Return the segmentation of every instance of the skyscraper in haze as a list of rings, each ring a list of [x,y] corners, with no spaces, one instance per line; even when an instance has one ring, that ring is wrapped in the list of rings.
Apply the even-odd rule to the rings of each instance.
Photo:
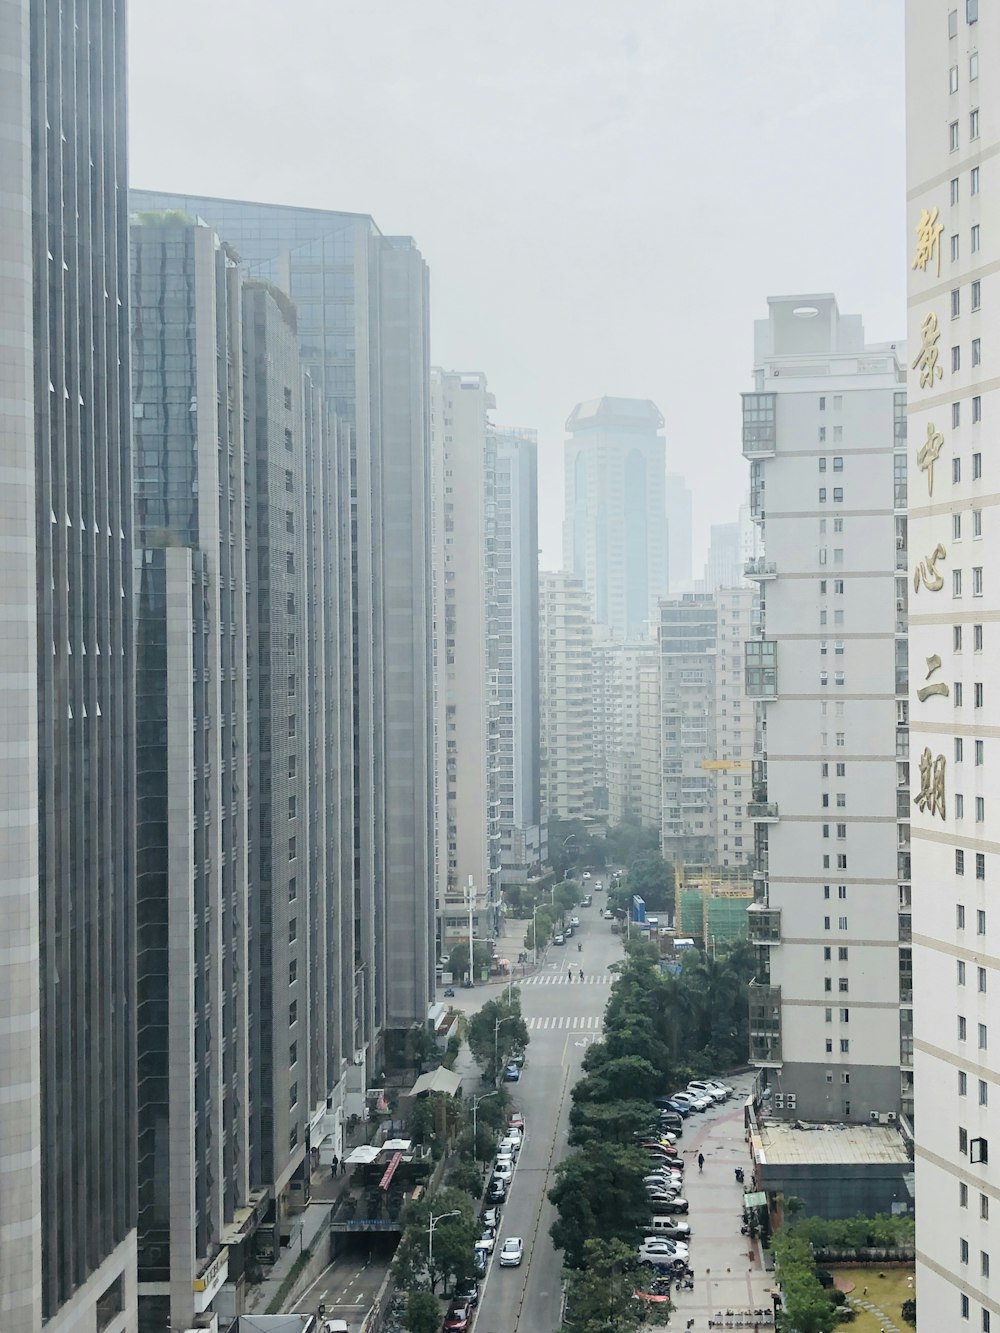
[[[0,1327],[35,1333],[44,1325],[124,1332],[135,1327],[135,1078],[134,733],[131,488],[126,190],[124,5],[116,0],[71,8],[39,0],[1,0],[0,49],[4,56],[0,113],[0,258],[4,277],[0,311],[0,432],[4,500],[0,529],[4,553],[2,698],[5,772],[0,814],[4,940],[0,966]]]
[[[667,552],[668,591],[672,598],[691,590],[692,572],[692,552],[693,500],[692,493],[683,476],[671,473],[666,478]]]
[[[592,600],[595,625],[605,626],[617,638],[648,637],[655,621],[657,599],[666,594],[668,584],[665,444],[661,431],[665,420],[652,401],[604,397],[576,405],[567,422],[569,437],[565,444],[564,568],[581,582]]]

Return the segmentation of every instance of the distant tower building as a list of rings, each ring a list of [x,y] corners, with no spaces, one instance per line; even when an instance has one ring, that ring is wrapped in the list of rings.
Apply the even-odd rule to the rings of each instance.
[[[745,811],[751,796],[751,760],[754,739],[755,705],[746,695],[743,686],[743,661],[745,644],[753,636],[759,598],[755,586],[740,581],[738,586],[719,587],[715,593],[717,612],[717,644],[715,662],[715,760],[718,766],[715,770],[716,839],[715,866],[750,867],[753,857],[753,827]]]
[[[570,437],[565,444],[564,566],[581,583],[592,599],[594,624],[606,627],[617,639],[648,637],[655,620],[657,600],[668,590],[665,455],[662,415],[652,401],[605,397],[576,405],[566,424]]]
[[[667,563],[669,594],[673,598],[691,590],[692,572],[692,547],[693,501],[692,493],[683,476],[669,473],[666,478],[666,503],[668,546]]]
[[[577,818],[592,813],[594,777],[593,764],[592,657],[592,602],[581,581],[568,573],[540,573],[539,578],[540,706],[541,729],[540,760],[542,813],[545,820]]]
[[[495,538],[493,544],[493,598],[491,606],[491,634],[495,640],[497,661],[498,749],[497,757],[502,875],[507,882],[521,883],[541,866],[542,846],[539,782],[539,679],[537,433],[531,429],[507,428],[493,432],[495,484]]]
[[[440,740],[437,753],[438,908],[442,919],[441,944],[468,935],[468,884],[475,885],[476,935],[492,933],[500,883],[500,815],[498,793],[499,718],[496,644],[489,633],[494,571],[488,559],[495,541],[494,467],[495,453],[487,413],[495,405],[484,374],[435,370],[431,372],[432,502],[437,729]]]
[[[705,572],[705,592],[711,594],[721,587],[730,588],[738,586],[743,580],[743,563],[741,559],[740,528],[738,523],[711,525],[711,535]]]
[[[664,859],[674,863],[690,861],[712,864],[715,858],[716,836],[715,782],[713,768],[705,765],[716,756],[716,659],[718,630],[715,598],[708,594],[687,594],[682,598],[659,602],[659,630],[662,785],[661,843]]]
[[[655,639],[626,643],[606,639],[594,644],[593,720],[594,724],[595,798],[601,794],[611,824],[635,819],[653,828],[659,824],[659,799],[651,810],[649,799],[650,786],[659,782],[659,719],[652,706],[658,694],[658,657]]]
[[[806,1120],[861,1122],[911,1109],[910,819],[907,714],[905,427],[904,375],[895,344],[866,344],[860,316],[840,314],[833,294],[770,298],[768,318],[755,322],[755,389],[743,395],[743,452],[751,467],[751,505],[767,551],[754,576],[761,589],[760,632],[746,643],[745,692],[760,703],[749,812],[755,826],[755,898],[749,931],[760,961],[750,992],[751,1056],[773,1088],[772,1112]]]

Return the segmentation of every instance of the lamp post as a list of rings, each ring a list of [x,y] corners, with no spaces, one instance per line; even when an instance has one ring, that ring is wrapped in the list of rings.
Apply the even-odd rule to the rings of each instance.
[[[519,1015],[509,1015],[495,1020],[495,1047],[494,1058],[495,1078],[499,1079],[498,1041],[499,1027],[504,1023],[516,1019]]]
[[[498,1090],[494,1090],[473,1098],[472,1105],[473,1127],[473,1138],[474,1160],[478,1163],[477,1114],[479,1103],[487,1098],[498,1094]]]
[[[453,1210],[436,1216],[429,1214],[428,1237],[428,1275],[433,1283],[432,1271],[433,1255],[433,1234],[436,1226],[440,1221],[449,1217],[461,1215],[459,1210]]]
[[[532,917],[533,926],[532,931],[532,937],[534,957],[533,962],[537,966],[538,957],[537,936],[537,919],[538,904],[536,903],[533,908]]]

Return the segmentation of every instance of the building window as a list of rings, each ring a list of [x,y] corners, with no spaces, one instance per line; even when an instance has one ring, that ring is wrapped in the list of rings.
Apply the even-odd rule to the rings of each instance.
[[[962,628],[959,624],[953,627],[953,652],[961,652],[962,648]]]
[[[959,483],[961,479],[961,459],[956,457],[952,459],[952,480],[953,484]]]
[[[980,243],[981,233],[980,224],[974,224],[971,228],[970,238],[971,244],[971,249],[972,253],[977,253],[980,249]]]
[[[984,1220],[988,1220],[989,1216],[989,1196],[984,1193],[980,1193],[980,1217]]]
[[[837,777],[846,777],[846,762],[837,762],[835,768],[835,773]]]
[[[957,233],[950,236],[950,257],[952,262],[957,262],[959,258],[959,236]]]
[[[953,689],[954,707],[960,707],[963,705],[963,682],[954,682]]]
[[[838,961],[845,962],[848,960],[849,950],[847,946],[838,946]]]
[[[977,935],[982,936],[986,936],[986,914],[985,910],[979,909],[977,912]]]
[[[982,457],[981,453],[977,452],[972,454],[973,480],[981,479],[982,475]]]
[[[955,803],[955,818],[960,819],[964,818],[964,794],[956,794],[954,799]]]
[[[849,1039],[845,1039],[841,1038],[839,1045],[840,1053],[845,1054],[849,1054]]]
[[[959,197],[959,178],[955,177],[950,179],[950,204],[953,206],[957,205]]]
[[[973,577],[973,584],[972,591],[975,598],[983,595],[983,567],[973,567],[972,573]]]
[[[953,598],[959,598],[962,596],[962,573],[961,569],[952,570]]]
[[[965,1156],[968,1152],[968,1135],[967,1130],[963,1127],[959,1127],[958,1133],[959,1145],[959,1152]]]
[[[982,538],[982,510],[972,510],[973,524],[973,538]]]
[[[972,420],[974,424],[982,421],[982,402],[980,394],[972,397]]]
[[[845,931],[848,929],[848,919],[845,915],[838,918],[838,929]]]
[[[974,280],[970,286],[970,298],[971,310],[975,312],[981,310],[981,280]]]
[[[959,1182],[959,1203],[960,1207],[968,1207],[968,1186],[963,1182]]]
[[[288,885],[288,902],[294,902],[297,896],[297,877],[293,876],[289,878]]]
[[[971,363],[973,367],[981,365],[981,339],[977,338],[972,340],[971,349]]]
[[[960,1294],[960,1312],[961,1318],[968,1320],[969,1318],[970,1306],[970,1301],[968,1296],[964,1294]]]
[[[977,880],[985,880],[985,853],[977,853],[975,863]]]
[[[957,541],[961,539],[961,513],[952,513],[952,540]]]
[[[957,984],[963,987],[966,983],[966,966],[965,962],[961,960],[957,960]]]
[[[975,195],[980,192],[980,169],[978,166],[971,169],[970,174],[970,194]]]
[[[955,849],[955,871],[956,875],[964,875],[964,849]]]
[[[967,1037],[967,1025],[966,1018],[960,1014],[957,1019],[958,1040],[965,1041]]]
[[[958,1096],[967,1096],[967,1072],[959,1070],[958,1073]]]
[[[988,1041],[987,1026],[979,1022],[978,1027],[978,1048],[985,1051],[988,1047]]]
[[[297,1001],[293,1000],[289,1005],[288,1016],[288,1024],[291,1028],[297,1021]]]
[[[843,488],[833,488],[833,503],[842,503],[844,498]]]
[[[835,579],[833,590],[835,595],[843,595],[845,590],[845,581],[842,579]]]
[[[818,493],[818,499],[819,503],[826,503],[827,495],[825,487],[820,487]]]
[[[957,36],[958,26],[958,13],[957,9],[949,12],[948,17],[948,37],[953,38]]]
[[[981,652],[983,647],[983,627],[980,623],[973,626],[974,636],[974,652]]]
[[[984,687],[983,682],[974,682],[974,707],[978,709],[983,707],[984,703]]]
[[[956,929],[965,929],[965,906],[959,903],[956,907]]]
[[[967,1240],[963,1238],[960,1238],[960,1263],[967,1264],[969,1260],[969,1245]]]
[[[978,0],[966,0],[966,19],[968,24],[974,24],[978,19]]]
[[[979,62],[978,51],[973,51],[969,57],[969,78],[971,82],[978,78],[979,66]]]
[[[957,120],[949,123],[949,151],[953,152],[958,151],[959,145],[959,125]]]
[[[956,737],[954,741],[954,759],[956,764],[964,761],[964,741],[962,737]]]
[[[842,456],[834,456],[832,461],[834,473],[843,472],[844,468],[844,461]]]
[[[970,140],[976,140],[979,136],[979,109],[975,108],[969,112],[969,130]]]
[[[949,66],[948,79],[948,86],[949,94],[955,94],[958,90],[959,74],[958,65]]]
[[[294,985],[297,979],[297,964],[298,960],[296,958],[292,958],[289,962],[288,975],[289,986]]]
[[[953,429],[957,429],[960,425],[960,408],[961,406],[959,402],[954,402],[951,406],[951,423]]]
[[[977,989],[979,993],[987,993],[987,970],[983,967],[979,966],[977,969]]]
[[[838,989],[840,993],[847,993],[849,990],[849,979],[842,977],[838,979]]]
[[[960,314],[960,288],[951,289],[950,296],[950,314],[952,319],[958,318]]]
[[[951,347],[951,369],[953,373],[959,372],[961,364],[960,351],[960,346],[956,345]]]

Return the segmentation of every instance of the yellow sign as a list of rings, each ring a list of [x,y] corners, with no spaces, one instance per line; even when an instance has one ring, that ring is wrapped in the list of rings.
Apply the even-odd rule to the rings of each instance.
[[[937,431],[933,423],[927,423],[927,437],[917,452],[916,458],[919,469],[927,473],[928,489],[928,495],[933,496],[934,465],[938,459],[944,444],[944,435]]]
[[[924,318],[920,326],[921,347],[916,358],[912,363],[911,369],[920,369],[919,387],[924,388],[933,385],[934,380],[943,378],[943,369],[939,362],[939,351],[937,345],[940,335],[937,316],[934,312],[929,312]]]
[[[204,1271],[200,1277],[193,1279],[192,1286],[193,1291],[200,1292],[207,1290],[219,1274],[224,1265],[228,1265],[228,1247],[223,1247],[211,1263]]]
[[[932,553],[921,560],[914,573],[913,584],[915,593],[920,591],[921,583],[929,591],[940,591],[944,585],[944,578],[937,568],[937,562],[946,558],[946,551],[942,544],[938,543]]]
[[[944,230],[944,225],[939,220],[939,209],[935,207],[931,210],[923,209],[916,227],[917,241],[916,252],[911,267],[925,272],[929,261],[936,258],[937,276],[940,276],[940,238]]]
[[[925,747],[919,760],[920,788],[913,801],[922,812],[926,812],[932,815],[939,814],[941,818],[945,819],[945,771],[946,761],[944,755],[933,757],[930,749]]]
[[[950,691],[948,686],[944,681],[926,685],[917,691],[917,698],[921,702],[932,696],[938,696],[949,697]],[[942,662],[939,655],[935,654],[926,658],[927,670],[925,680],[928,680],[942,668]]]

